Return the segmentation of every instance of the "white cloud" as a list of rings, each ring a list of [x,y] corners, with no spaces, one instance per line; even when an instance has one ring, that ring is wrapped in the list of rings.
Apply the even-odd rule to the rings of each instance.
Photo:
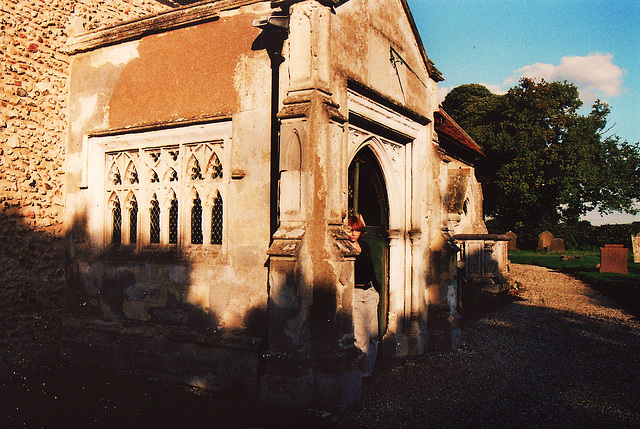
[[[499,85],[492,85],[484,84],[493,94],[499,95],[503,95],[507,92]]]
[[[562,58],[559,65],[543,63],[537,63],[525,66],[514,72],[514,74],[505,80],[503,85],[509,87],[515,85],[520,78],[525,77],[535,79],[543,79],[547,81],[561,81],[566,80],[575,84],[578,88],[582,100],[586,103],[592,103],[596,98],[620,96],[623,90],[623,77],[626,71],[613,63],[613,55],[596,52],[587,56],[567,56]]]
[[[448,93],[452,88],[453,87],[438,86],[438,92],[439,104],[443,102],[444,99]]]

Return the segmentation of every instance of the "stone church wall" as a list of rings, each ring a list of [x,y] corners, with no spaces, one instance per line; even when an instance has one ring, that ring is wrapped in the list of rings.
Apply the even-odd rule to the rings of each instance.
[[[30,363],[58,353],[61,327],[62,297],[65,268],[65,259],[63,242],[65,147],[67,116],[69,59],[64,50],[69,35],[162,11],[167,8],[156,2],[141,0],[122,1],[106,0],[71,1],[41,0],[6,0],[0,6],[0,104],[0,239],[3,243],[0,248],[0,310],[3,315],[0,325],[0,360],[5,368],[9,365]]]

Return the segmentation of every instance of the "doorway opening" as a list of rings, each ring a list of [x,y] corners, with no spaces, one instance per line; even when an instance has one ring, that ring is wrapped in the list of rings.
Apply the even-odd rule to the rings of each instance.
[[[379,162],[371,149],[366,145],[356,154],[349,167],[349,184],[348,203],[349,215],[361,215],[365,221],[366,227],[364,238],[370,248],[376,273],[381,289],[378,312],[380,339],[386,332],[388,321],[389,295],[389,241],[388,237],[389,219],[389,211],[387,189]]]

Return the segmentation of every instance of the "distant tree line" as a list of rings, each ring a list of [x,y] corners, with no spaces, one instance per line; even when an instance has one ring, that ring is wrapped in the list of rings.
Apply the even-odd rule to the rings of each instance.
[[[607,244],[623,244],[627,249],[632,249],[631,236],[640,234],[640,222],[636,222],[628,224],[620,224],[602,225],[596,226],[587,221],[582,221],[574,224],[561,223],[549,229],[549,230],[555,237],[564,239],[566,250],[597,250]],[[537,236],[525,235],[525,237],[518,236],[517,241],[518,248],[525,250],[535,250],[538,244],[538,240]],[[489,228],[495,227],[490,220],[487,223]]]
[[[514,231],[521,243],[536,243],[539,232],[548,230],[578,247],[596,247],[602,244],[596,237],[601,233],[588,234],[590,238],[579,238],[588,232],[587,224],[580,222],[580,217],[593,209],[601,213],[621,212],[636,213],[635,203],[640,200],[640,144],[623,141],[616,135],[608,135],[607,120],[610,108],[599,100],[594,103],[589,114],[585,116],[578,113],[581,103],[576,85],[566,82],[538,82],[525,78],[503,95],[492,94],[485,86],[477,84],[464,85],[454,88],[446,97],[442,104],[443,109],[458,122],[483,149],[487,159],[477,161],[477,174],[483,185],[485,215],[493,220],[488,224],[491,232]]]

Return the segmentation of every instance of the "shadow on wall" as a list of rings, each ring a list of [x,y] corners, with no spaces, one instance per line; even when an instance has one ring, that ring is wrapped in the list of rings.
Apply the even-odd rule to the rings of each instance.
[[[0,216],[0,236],[4,242],[0,248],[0,311],[2,315],[0,319],[0,351],[1,367],[7,371],[17,367],[55,364],[59,357],[59,349],[62,327],[63,294],[64,282],[64,240],[52,234],[35,230],[21,217],[2,214]]]
[[[103,250],[91,248],[86,233],[86,219],[75,218],[67,240],[66,300],[62,345],[65,359],[153,375],[203,388],[218,389],[241,386],[255,392],[259,378],[259,366],[266,339],[266,308],[252,308],[243,315],[243,327],[234,330],[224,329],[220,315],[205,303],[199,304],[193,301],[194,259],[173,250],[137,250],[124,246],[111,246]],[[207,279],[199,279],[208,288]],[[212,264],[205,258],[204,263]]]
[[[507,241],[475,241],[461,241],[462,249],[462,257],[458,265],[458,286],[459,296],[458,311],[465,316],[477,315],[487,311],[492,311],[510,300],[507,295],[512,286],[509,278],[507,256]]]

